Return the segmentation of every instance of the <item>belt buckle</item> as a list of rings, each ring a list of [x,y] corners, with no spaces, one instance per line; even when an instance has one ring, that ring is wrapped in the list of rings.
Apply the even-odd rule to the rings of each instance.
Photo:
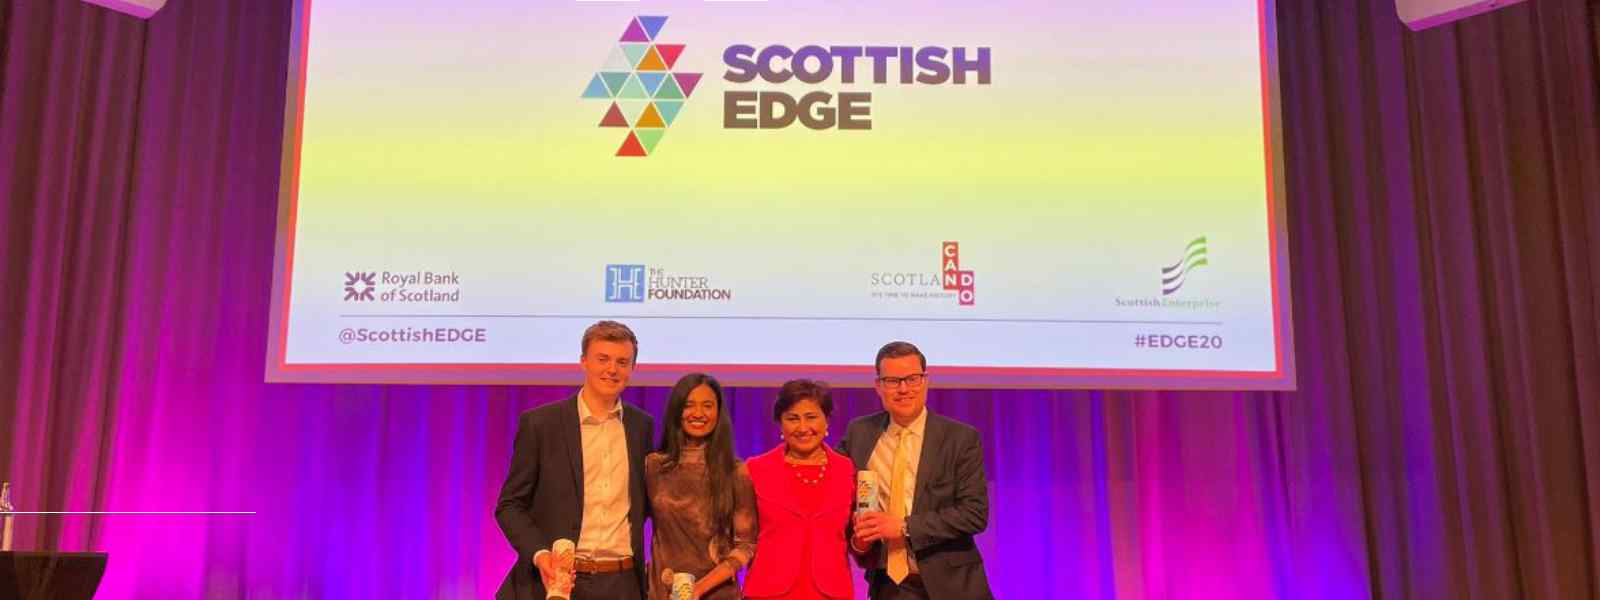
[[[576,566],[578,571],[591,574],[605,574],[623,571],[627,559],[582,559],[578,560]]]

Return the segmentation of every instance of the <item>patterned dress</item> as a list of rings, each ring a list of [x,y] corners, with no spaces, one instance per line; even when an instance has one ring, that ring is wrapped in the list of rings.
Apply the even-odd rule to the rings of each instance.
[[[665,469],[666,455],[654,452],[645,458],[646,491],[653,511],[651,563],[647,574],[650,600],[667,600],[670,596],[669,582],[663,581],[662,574],[665,569],[693,574],[699,580],[720,563],[728,563],[736,572],[749,564],[755,553],[757,528],[755,496],[747,468],[742,461],[736,462],[735,476],[731,482],[734,488],[733,540],[713,536],[712,502],[707,492],[706,469],[703,448],[684,447],[681,451],[680,463]],[[706,600],[737,600],[744,597],[735,576],[701,597]]]

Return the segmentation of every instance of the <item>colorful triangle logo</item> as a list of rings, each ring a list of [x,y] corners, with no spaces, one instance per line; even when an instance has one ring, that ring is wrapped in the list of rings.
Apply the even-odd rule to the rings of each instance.
[[[609,44],[606,60],[585,86],[582,99],[608,99],[608,105],[598,124],[601,128],[627,128],[627,133],[614,156],[645,157],[655,153],[666,131],[680,115],[685,101],[702,78],[702,73],[686,73],[674,71],[685,51],[685,44],[656,43],[668,19],[664,16],[637,16],[629,20],[617,42]]]
[[[650,36],[648,36],[638,20],[634,19],[629,21],[629,24],[619,41],[628,42],[646,42],[650,41]]]
[[[668,17],[662,16],[639,16],[638,20],[648,38],[654,40],[662,29]]]
[[[684,44],[658,44],[654,47],[660,55],[665,64],[667,69],[671,69],[673,67],[685,48]]]
[[[665,132],[665,129],[642,129],[635,132],[640,143],[647,154],[653,154],[657,147]]]
[[[674,73],[674,77],[685,98],[691,95],[698,82],[701,80],[702,73]]]
[[[630,124],[635,123],[639,120],[648,103],[644,101],[628,101],[619,101],[616,103],[619,107],[626,122]]]
[[[602,72],[599,75],[610,92],[609,96],[614,97],[616,93],[620,90],[626,82],[630,74],[629,72]]]
[[[661,99],[681,100],[685,97],[676,82],[676,78],[669,78],[660,86],[655,95],[656,98]]]
[[[617,151],[616,156],[634,156],[641,157],[648,155],[634,132],[630,131],[623,143]]]
[[[660,114],[652,103],[645,110],[641,117],[635,124],[635,128],[665,128],[666,124],[664,123]]]
[[[677,117],[683,105],[683,101],[676,101],[658,100],[654,104],[666,126],[670,127]]]
[[[630,76],[617,94],[617,98],[636,99],[643,99],[649,97],[637,76]]]
[[[628,123],[617,104],[613,103],[598,125],[601,127],[628,127]]]
[[[650,48],[649,44],[641,43],[625,43],[620,46],[627,63],[623,70],[633,70],[640,62]]]
[[[596,74],[585,89],[581,97],[586,98],[598,98],[602,99],[611,97],[611,94],[599,74]]]
[[[667,71],[667,66],[653,45],[641,60],[637,67],[639,71]]]
[[[626,71],[631,70],[631,64],[619,45],[618,47],[613,47],[600,71]]]
[[[640,80],[647,94],[654,95],[664,81],[668,78],[668,74],[664,72],[641,72],[639,75]]]

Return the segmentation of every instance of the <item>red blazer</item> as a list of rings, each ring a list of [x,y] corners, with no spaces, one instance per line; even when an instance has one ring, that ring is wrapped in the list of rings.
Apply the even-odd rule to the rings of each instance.
[[[853,507],[855,470],[850,458],[824,446],[829,460],[825,479],[817,489],[824,499],[816,513],[801,513],[797,499],[790,494],[793,473],[784,461],[784,445],[748,460],[747,464],[757,499],[759,529],[755,559],[745,579],[744,592],[747,596],[776,596],[786,594],[801,582],[802,572],[800,565],[805,546],[809,541],[812,563],[808,570],[821,591],[837,598],[853,598],[853,590],[848,562],[846,531]]]

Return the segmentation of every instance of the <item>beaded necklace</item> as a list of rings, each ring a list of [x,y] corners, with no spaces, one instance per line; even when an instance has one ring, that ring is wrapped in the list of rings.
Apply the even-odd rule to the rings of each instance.
[[[811,486],[817,486],[825,479],[828,458],[824,455],[823,461],[818,465],[814,465],[820,467],[818,474],[815,479],[805,477],[803,471],[799,468],[802,466],[813,466],[801,463],[792,458],[786,453],[784,457],[785,462],[790,466],[795,476],[801,483]]]

